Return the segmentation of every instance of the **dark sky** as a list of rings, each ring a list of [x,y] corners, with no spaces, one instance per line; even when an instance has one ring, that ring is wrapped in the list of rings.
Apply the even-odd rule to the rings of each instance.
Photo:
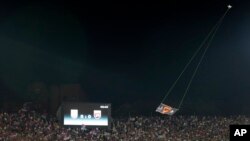
[[[35,81],[42,81],[48,84],[80,83],[91,101],[98,101],[116,103],[150,103],[156,107],[160,102],[185,65],[213,26],[226,10],[229,3],[234,6],[225,18],[208,51],[200,67],[184,102],[183,107],[186,111],[212,113],[231,113],[250,114],[249,108],[250,90],[250,13],[249,4],[245,1],[203,1],[198,3],[192,0],[188,3],[172,2],[161,4],[111,4],[89,5],[77,2],[65,3],[61,2],[39,3],[33,3],[29,2],[1,5],[0,12],[0,73],[1,87],[5,87],[22,95],[28,84]],[[166,102],[177,105],[184,92],[187,82],[190,78],[194,65],[191,65]]]

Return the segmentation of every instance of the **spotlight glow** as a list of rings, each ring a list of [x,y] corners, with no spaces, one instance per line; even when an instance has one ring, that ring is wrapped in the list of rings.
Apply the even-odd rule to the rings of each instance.
[[[229,10],[230,9],[233,7],[230,5],[227,6]]]

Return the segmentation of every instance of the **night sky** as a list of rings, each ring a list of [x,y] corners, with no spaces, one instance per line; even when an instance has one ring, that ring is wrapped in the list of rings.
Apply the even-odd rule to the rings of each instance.
[[[50,84],[80,83],[90,102],[110,102],[115,105],[132,104],[150,105],[146,109],[151,112],[156,108],[170,87],[213,26],[227,9],[227,4],[234,5],[226,16],[207,53],[200,67],[183,104],[182,111],[187,113],[228,114],[250,114],[250,33],[250,5],[245,1],[218,1],[196,2],[192,0],[188,3],[172,2],[161,4],[122,4],[89,5],[82,3],[59,3],[55,2],[47,3],[34,3],[30,2],[0,5],[0,87],[5,88],[16,94],[13,98],[21,98],[30,82],[41,81]],[[184,92],[187,82],[190,78],[195,65],[191,65],[169,97],[164,101],[176,106]]]

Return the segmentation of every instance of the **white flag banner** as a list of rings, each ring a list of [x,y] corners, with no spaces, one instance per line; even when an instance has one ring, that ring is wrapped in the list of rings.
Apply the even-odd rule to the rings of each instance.
[[[176,113],[178,110],[179,109],[173,108],[165,104],[162,103],[157,107],[156,112],[158,112],[162,114],[172,115]]]

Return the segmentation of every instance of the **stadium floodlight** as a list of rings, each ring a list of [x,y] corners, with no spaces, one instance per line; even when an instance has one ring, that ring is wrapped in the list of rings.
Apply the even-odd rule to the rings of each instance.
[[[227,6],[229,10],[230,9],[232,8],[232,5],[229,5]]]

